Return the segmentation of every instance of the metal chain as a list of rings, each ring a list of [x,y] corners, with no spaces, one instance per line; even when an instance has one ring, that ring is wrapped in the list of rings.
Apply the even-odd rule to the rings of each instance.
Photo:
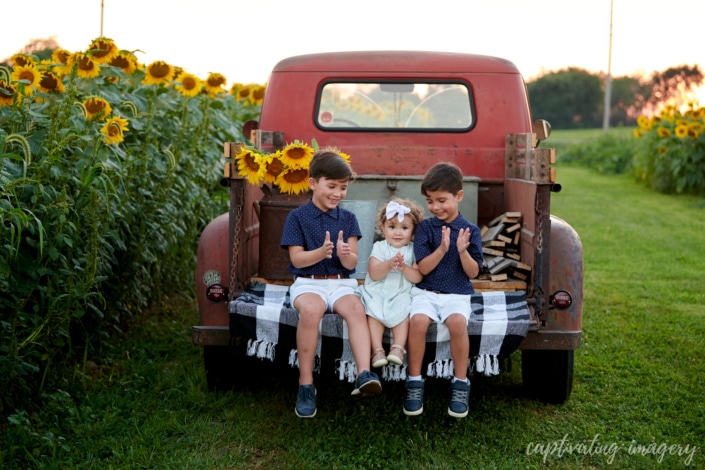
[[[235,208],[235,225],[233,237],[233,247],[231,257],[231,261],[229,283],[229,291],[228,296],[230,301],[234,300],[236,283],[236,268],[239,251],[240,234],[242,222],[242,203],[244,194],[238,194],[236,200],[237,200]]]
[[[540,213],[539,215],[539,219],[538,238],[538,245],[537,250],[540,255],[543,251],[543,218]]]

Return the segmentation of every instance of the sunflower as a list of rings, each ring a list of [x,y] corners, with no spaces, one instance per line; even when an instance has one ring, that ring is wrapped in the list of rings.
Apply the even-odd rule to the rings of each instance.
[[[118,56],[120,51],[112,39],[103,37],[92,40],[87,52],[96,64],[109,64],[112,60],[114,58]]]
[[[330,150],[336,153],[344,159],[349,166],[351,163],[351,159],[350,155],[346,154],[336,147],[328,147],[328,150]]]
[[[281,173],[284,168],[284,165],[281,160],[281,152],[279,151],[268,155],[263,155],[258,159],[259,167],[258,179],[265,183],[275,183],[277,176]]]
[[[684,138],[688,136],[689,134],[689,129],[687,125],[680,125],[675,128],[675,135],[680,138]]]
[[[71,65],[68,63],[72,55],[68,50],[62,49],[55,49],[52,54],[51,61],[53,64],[53,70],[58,76],[62,77],[70,74],[71,70]]]
[[[114,116],[107,120],[104,126],[102,127],[100,132],[104,135],[104,141],[110,145],[116,145],[124,140],[124,132],[128,131],[128,120],[118,116]]]
[[[238,175],[240,176],[247,177],[249,183],[259,186],[260,183],[258,174],[260,169],[259,161],[261,154],[256,151],[242,147],[241,151],[235,156],[238,166]]]
[[[201,90],[203,86],[202,82],[199,78],[192,74],[185,72],[183,72],[177,77],[176,82],[177,82],[176,87],[177,91],[184,96],[189,97],[193,97],[197,95]]]
[[[225,93],[225,89],[223,88],[227,81],[223,74],[211,72],[205,81],[204,87],[210,96],[214,96],[221,93]]]
[[[295,168],[308,168],[310,162],[313,156],[314,149],[305,143],[295,140],[294,142],[287,145],[281,152],[281,161],[285,166]]]
[[[282,192],[289,194],[299,194],[305,192],[310,189],[309,182],[309,173],[307,168],[286,168],[280,173],[275,182]]]
[[[98,97],[92,96],[83,101],[83,105],[86,111],[86,118],[89,119],[103,120],[107,118],[112,111],[111,105],[105,99]]]
[[[41,77],[39,85],[39,89],[43,92],[52,92],[65,93],[65,87],[62,81],[57,75],[50,71],[41,71]]]
[[[17,88],[4,80],[0,79],[0,107],[5,106],[5,107],[12,106],[14,102],[15,97],[17,94]]]
[[[172,80],[174,71],[173,67],[166,62],[159,60],[153,62],[146,67],[145,76],[141,83],[148,85],[152,84],[154,85],[167,84]]]
[[[250,85],[242,85],[237,89],[236,94],[236,98],[241,101],[243,101],[249,99],[251,87]]]
[[[648,130],[651,128],[651,124],[649,118],[644,115],[640,115],[637,120],[637,123],[639,127],[643,129]]]
[[[29,65],[25,66],[14,66],[11,76],[11,80],[14,82],[20,82],[22,79],[24,87],[23,95],[28,96],[32,94],[34,88],[38,88],[41,80],[41,74],[36,65]]]
[[[10,59],[11,63],[13,67],[22,66],[36,66],[37,64],[36,60],[32,56],[22,53],[18,53],[13,55]]]
[[[633,136],[636,138],[640,138],[641,136],[641,132],[639,128],[635,128],[633,131]]]
[[[237,97],[238,90],[243,86],[243,84],[238,82],[239,83],[234,83],[230,88],[230,92],[232,95]]]
[[[127,51],[121,51],[114,57],[113,57],[109,63],[110,66],[116,67],[121,69],[125,74],[130,75],[136,71],[138,67],[138,62],[136,57],[131,52]]]
[[[251,88],[249,97],[249,101],[254,104],[262,104],[264,98],[266,87],[264,86],[255,86]]]
[[[672,135],[670,129],[663,127],[659,127],[657,131],[659,137],[660,137],[664,138],[669,137]]]
[[[71,70],[75,64],[78,68],[77,73],[79,77],[88,79],[98,77],[100,74],[100,65],[93,61],[91,57],[83,53],[75,53],[70,56],[68,64],[67,64]]]

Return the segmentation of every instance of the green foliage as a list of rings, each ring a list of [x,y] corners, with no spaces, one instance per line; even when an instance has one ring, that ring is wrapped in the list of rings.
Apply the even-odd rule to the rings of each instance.
[[[651,469],[704,468],[705,404],[701,397],[705,363],[698,354],[705,339],[702,306],[705,302],[701,276],[705,267],[705,245],[694,243],[705,229],[702,198],[663,195],[635,183],[629,175],[601,175],[587,169],[558,164],[558,175],[564,190],[552,196],[552,211],[572,225],[580,235],[584,249],[585,271],[582,344],[575,354],[575,378],[572,396],[564,405],[547,405],[524,397],[521,387],[521,353],[512,354],[512,369],[494,378],[473,374],[469,417],[459,420],[447,416],[449,381],[428,380],[422,416],[408,417],[402,414],[403,384],[385,381],[383,395],[366,399],[350,397],[351,384],[334,378],[317,381],[318,415],[307,421],[294,415],[297,381],[296,369],[270,368],[270,362],[252,359],[253,374],[240,375],[244,387],[227,393],[208,393],[203,368],[202,348],[191,343],[190,327],[197,319],[195,299],[182,297],[164,300],[156,311],[130,318],[126,326],[131,333],[115,343],[108,356],[87,367],[77,366],[73,376],[86,382],[85,388],[65,383],[61,389],[41,396],[41,407],[35,413],[15,412],[0,427],[0,468],[300,469],[305,468],[358,469]]]
[[[573,143],[562,148],[558,157],[561,162],[574,163],[589,167],[605,174],[619,174],[631,171],[635,145],[633,137],[613,132],[603,134],[601,130],[599,135],[592,139],[578,139]]]
[[[634,170],[637,178],[660,192],[673,193],[705,194],[705,108],[696,109],[693,105],[683,114],[673,107],[667,107],[660,116],[649,119],[645,117],[640,118],[640,127],[636,133],[639,137]]]
[[[207,223],[228,208],[228,193],[217,184],[222,171],[222,142],[244,139],[239,130],[243,122],[258,115],[260,106],[241,102],[230,94],[181,96],[173,86],[142,85],[143,70],[127,76],[121,69],[104,65],[99,78],[80,79],[75,74],[64,78],[66,93],[35,93],[0,108],[0,362],[0,410],[5,412],[27,403],[59,376],[65,359],[100,350],[103,339],[120,330],[124,320],[163,293],[192,289],[198,236]],[[108,101],[115,115],[129,121],[122,144],[108,145],[102,132],[105,117],[87,118],[82,101],[93,95]]]
[[[546,119],[556,127],[567,129],[595,128],[601,126],[602,116],[600,104],[603,100],[602,82],[600,77],[582,69],[573,67],[546,75],[526,84],[531,103],[533,119]]]

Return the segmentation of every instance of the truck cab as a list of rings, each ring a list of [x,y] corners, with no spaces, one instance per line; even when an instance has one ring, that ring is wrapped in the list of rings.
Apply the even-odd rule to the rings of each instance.
[[[487,228],[507,214],[519,215],[515,250],[511,256],[526,269],[521,277],[498,280],[492,276],[471,280],[477,291],[525,291],[530,316],[528,332],[520,343],[523,385],[529,397],[560,404],[569,398],[572,387],[575,350],[580,346],[582,322],[583,255],[579,235],[564,221],[550,214],[550,198],[562,188],[555,178],[555,150],[541,145],[550,135],[550,124],[532,117],[524,79],[514,64],[501,58],[461,53],[406,51],[363,51],[313,54],[287,58],[278,63],[270,74],[259,120],[245,125],[252,142],[224,144],[224,184],[230,188],[230,210],[207,225],[199,242],[196,276],[200,322],[192,328],[193,343],[203,346],[208,385],[215,386],[232,374],[232,362],[239,359],[227,351],[234,338],[228,304],[242,295],[251,279],[283,285],[294,280],[286,273],[287,255],[279,246],[285,212],[276,212],[271,203],[271,188],[251,184],[239,174],[235,157],[244,144],[265,152],[280,149],[294,141],[314,142],[321,147],[334,147],[349,155],[356,178],[349,188],[348,201],[375,201],[381,206],[394,196],[413,199],[423,208],[426,204],[419,187],[425,171],[439,161],[455,163],[465,175],[462,215],[479,226]],[[286,202],[295,206],[308,199],[291,196]],[[272,212],[266,224],[262,212],[264,206]],[[364,278],[364,266],[359,266],[360,278]]]

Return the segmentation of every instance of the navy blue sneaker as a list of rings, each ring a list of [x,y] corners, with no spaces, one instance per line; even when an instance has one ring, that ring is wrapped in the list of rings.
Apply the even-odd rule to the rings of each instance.
[[[412,381],[408,380],[406,384],[406,396],[403,410],[405,415],[412,416],[420,415],[423,411],[424,381],[422,380],[414,380]]]
[[[379,395],[382,391],[381,383],[378,376],[373,372],[365,370],[359,375],[355,381],[355,388],[350,395],[356,396],[358,395],[365,396],[370,396]]]
[[[453,381],[451,384],[451,397],[448,409],[448,414],[453,417],[458,418],[463,418],[467,416],[469,407],[470,384],[469,382]]]
[[[295,409],[296,415],[301,418],[313,418],[316,414],[317,411],[316,406],[316,388],[312,385],[301,385],[299,388],[297,401]]]

